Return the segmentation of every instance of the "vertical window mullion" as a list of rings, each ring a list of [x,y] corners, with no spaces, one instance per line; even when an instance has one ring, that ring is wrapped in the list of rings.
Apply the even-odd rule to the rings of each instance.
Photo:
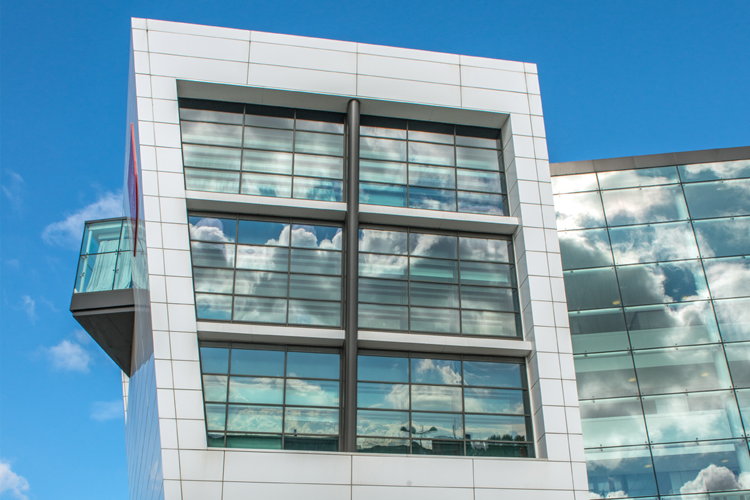
[[[295,198],[294,193],[295,163],[296,165],[296,129],[297,119],[296,108],[293,112],[293,132],[292,151],[292,155],[293,163],[292,161],[291,184],[291,198]],[[291,232],[290,234],[290,242],[291,240]]]
[[[239,217],[236,221],[235,231],[234,254],[234,260],[233,279],[231,295],[232,297],[232,308],[230,316],[230,322],[234,322],[234,307],[235,297],[236,283],[237,263],[238,259],[239,221]]]
[[[286,300],[287,304],[286,311],[286,320],[285,325],[289,326],[290,310],[290,292],[291,270],[292,248],[292,237],[293,223],[292,219],[289,219],[289,232],[288,251],[287,274],[287,283]]]

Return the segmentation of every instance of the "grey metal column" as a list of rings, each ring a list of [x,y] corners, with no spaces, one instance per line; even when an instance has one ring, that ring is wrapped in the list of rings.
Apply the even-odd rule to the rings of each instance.
[[[355,99],[348,102],[347,117],[347,154],[348,176],[346,231],[346,326],[344,349],[344,361],[343,436],[342,451],[351,452],[356,451],[357,381],[358,302],[358,253],[359,231],[358,219],[359,205],[359,145],[360,102]]]

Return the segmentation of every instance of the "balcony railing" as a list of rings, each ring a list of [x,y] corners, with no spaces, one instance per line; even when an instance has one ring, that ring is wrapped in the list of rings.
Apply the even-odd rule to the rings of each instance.
[[[111,219],[86,222],[76,278],[74,293],[96,292],[103,291],[128,289],[133,287],[132,271],[133,255],[133,249],[128,220],[124,218]]]

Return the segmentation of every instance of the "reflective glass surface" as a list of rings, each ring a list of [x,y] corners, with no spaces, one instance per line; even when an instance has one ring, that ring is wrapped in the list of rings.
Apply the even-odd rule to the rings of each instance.
[[[180,113],[186,188],[194,190],[276,197],[309,199],[327,201],[343,201],[343,128],[344,115],[300,110],[187,99],[180,99]],[[221,111],[230,107],[234,112]]]
[[[197,315],[198,319],[330,327],[341,327],[342,243],[342,228],[335,226],[299,224],[288,221],[269,221],[207,217],[190,215],[189,220]]]
[[[101,222],[87,222],[85,225],[76,278],[74,293],[96,292],[101,291],[126,289],[133,287],[133,276],[132,263],[135,258],[130,245],[130,234],[132,230],[129,223],[126,219],[115,219]]]
[[[528,396],[525,386],[525,367],[518,363],[481,360],[458,356],[452,359],[445,359],[404,354],[399,357],[364,354],[359,356],[358,412],[357,419],[358,451],[374,453],[399,453],[453,455],[504,456],[533,456]]]
[[[613,226],[683,220],[688,219],[688,213],[681,187],[677,186],[652,187],[606,191],[602,191],[601,194],[608,225]]]
[[[415,230],[393,231],[366,228],[360,230],[359,277],[359,328],[450,334],[503,336],[518,337],[520,330],[519,307],[509,240],[497,238],[483,238],[453,233],[427,233]]]
[[[339,352],[304,351],[291,349],[265,350],[254,348],[247,344],[201,343],[200,353],[209,446],[237,448],[320,449],[338,450]]]

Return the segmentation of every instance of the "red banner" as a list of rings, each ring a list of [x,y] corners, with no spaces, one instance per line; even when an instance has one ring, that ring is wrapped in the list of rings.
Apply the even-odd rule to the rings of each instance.
[[[131,135],[131,148],[129,158],[128,177],[129,205],[130,217],[133,230],[132,237],[132,243],[134,256],[136,255],[139,220],[139,182],[136,152],[136,146],[133,123],[131,123],[130,131]]]

